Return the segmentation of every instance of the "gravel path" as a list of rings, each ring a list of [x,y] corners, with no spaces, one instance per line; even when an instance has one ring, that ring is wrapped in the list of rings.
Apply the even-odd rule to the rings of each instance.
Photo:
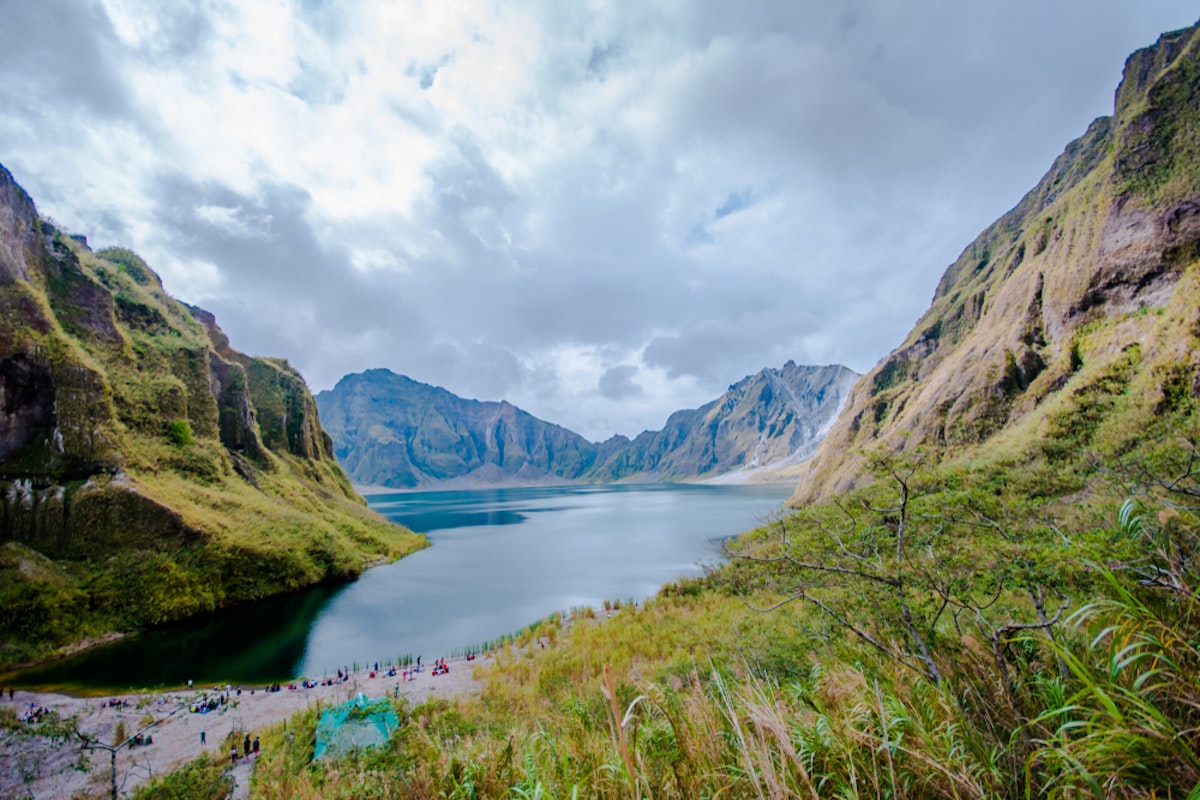
[[[238,742],[317,704],[328,705],[345,701],[360,691],[372,699],[398,691],[415,704],[435,695],[446,697],[479,692],[479,682],[474,674],[490,662],[484,657],[473,662],[449,661],[450,672],[434,678],[427,669],[405,684],[400,678],[370,677],[368,671],[353,673],[348,681],[332,686],[266,692],[260,687],[230,693],[229,703],[208,714],[191,713],[187,708],[206,693],[204,689],[105,697],[78,698],[60,694],[16,691],[12,704],[19,715],[33,705],[56,711],[63,717],[79,714],[79,730],[106,744],[113,743],[118,723],[123,722],[129,737],[146,726],[152,716],[157,722],[148,732],[154,738],[151,744],[125,747],[117,752],[117,791],[123,796],[149,777],[173,770],[204,752],[228,754],[228,735],[235,732]],[[53,742],[41,737],[18,736],[5,730],[0,733],[0,798],[69,799],[78,791],[108,795],[112,758],[106,750],[81,753],[79,741]],[[234,797],[245,797],[254,759],[240,759],[233,771],[236,787]],[[125,700],[127,705],[109,706],[112,700]],[[207,688],[207,696],[216,697],[215,686]],[[82,757],[89,767],[80,769]],[[3,707],[10,702],[5,694]]]

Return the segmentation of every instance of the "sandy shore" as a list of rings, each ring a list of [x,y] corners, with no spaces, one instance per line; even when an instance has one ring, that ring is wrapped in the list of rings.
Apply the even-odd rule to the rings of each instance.
[[[129,736],[147,726],[149,716],[158,721],[149,731],[154,743],[125,747],[117,753],[117,786],[123,796],[151,776],[171,771],[204,752],[228,754],[227,735],[251,736],[311,706],[340,703],[361,691],[370,699],[398,692],[415,704],[435,695],[445,697],[479,692],[479,682],[474,674],[489,663],[485,657],[473,661],[449,661],[450,672],[434,677],[427,669],[407,683],[398,678],[369,677],[369,671],[354,672],[348,681],[332,686],[265,692],[262,686],[242,687],[242,694],[231,693],[227,704],[208,714],[191,713],[187,708],[203,695],[217,696],[214,687],[135,695],[78,698],[65,695],[17,690],[11,703],[6,694],[0,707],[14,708],[19,716],[33,704],[57,712],[62,718],[79,715],[79,730],[106,744],[113,742],[118,723],[122,721]],[[78,792],[107,796],[110,784],[110,754],[104,750],[81,753],[79,741],[62,743],[0,731],[0,798],[70,798]],[[242,761],[233,773],[239,789],[235,796],[243,796],[253,759]],[[124,699],[128,705],[110,707],[109,700]],[[90,767],[79,770],[81,755]],[[25,731],[37,730],[32,724]]]

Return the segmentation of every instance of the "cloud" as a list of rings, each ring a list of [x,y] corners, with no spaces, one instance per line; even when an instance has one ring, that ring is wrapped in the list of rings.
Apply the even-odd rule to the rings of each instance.
[[[601,395],[610,400],[618,401],[626,398],[639,396],[643,394],[642,388],[633,380],[638,371],[637,367],[630,365],[613,366],[606,370],[598,382],[598,389]]]
[[[4,117],[38,121],[44,116],[35,100],[39,96],[50,99],[50,104],[75,106],[95,115],[107,117],[118,116],[129,111],[129,94],[113,62],[112,52],[120,48],[112,25],[100,4],[86,0],[45,0],[37,3],[9,3],[4,10],[4,21],[0,28],[0,72],[6,79],[0,86],[0,96],[8,107]]]
[[[1191,3],[1129,0],[983,3],[782,0],[736,6],[714,0],[667,4],[380,0],[166,4],[149,0],[13,3],[0,30],[0,158],[46,211],[94,243],[131,245],[161,273],[170,292],[215,312],[237,348],[289,358],[319,390],[348,372],[383,366],[479,399],[506,399],[595,439],[662,426],[669,412],[709,401],[742,376],[791,360],[869,368],[895,345],[926,307],[941,271],[982,228],[1018,201],[1070,139],[1109,107],[1125,56],[1163,31],[1195,22]]]

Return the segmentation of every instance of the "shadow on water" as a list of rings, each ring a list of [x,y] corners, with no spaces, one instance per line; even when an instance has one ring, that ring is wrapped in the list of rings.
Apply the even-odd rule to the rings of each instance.
[[[304,658],[308,636],[314,622],[336,595],[347,587],[343,585],[324,585],[293,594],[270,598],[189,621],[162,626],[133,637],[16,675],[5,680],[19,687],[71,690],[125,690],[131,687],[181,686],[191,679],[199,686],[217,683],[259,684],[292,679]]]
[[[456,528],[480,526],[498,526],[519,524],[527,519],[527,515],[507,509],[495,509],[475,512],[459,511],[399,512],[382,511],[387,518],[414,531],[425,533]]]

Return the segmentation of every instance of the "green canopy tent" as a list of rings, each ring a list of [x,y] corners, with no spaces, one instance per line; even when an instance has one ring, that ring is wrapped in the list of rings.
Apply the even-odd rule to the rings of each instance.
[[[334,758],[354,749],[384,745],[388,742],[392,733],[399,725],[399,718],[386,699],[368,700],[364,694],[360,693],[353,699],[323,711],[317,726],[314,760]]]

